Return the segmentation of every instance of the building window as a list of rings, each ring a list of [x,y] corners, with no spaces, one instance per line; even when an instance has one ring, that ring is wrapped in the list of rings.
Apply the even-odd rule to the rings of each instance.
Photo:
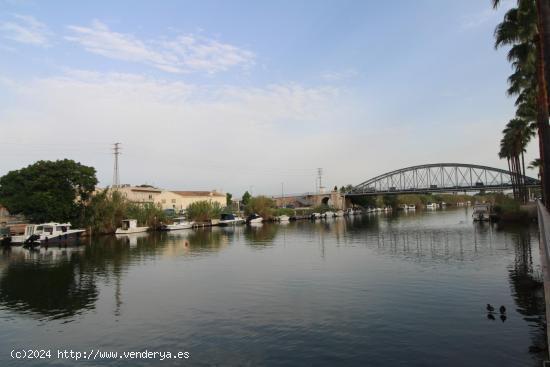
[[[151,199],[152,201],[153,197],[152,194],[149,194],[149,199]]]

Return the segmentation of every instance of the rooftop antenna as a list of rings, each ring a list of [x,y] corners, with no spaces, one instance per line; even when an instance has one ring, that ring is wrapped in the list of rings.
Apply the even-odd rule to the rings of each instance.
[[[119,155],[121,154],[120,152],[121,146],[120,148],[121,143],[117,143],[119,142],[113,144],[114,146],[113,150],[115,159],[114,158],[114,163],[113,178],[112,187],[116,189],[120,186],[119,168],[118,159]]]

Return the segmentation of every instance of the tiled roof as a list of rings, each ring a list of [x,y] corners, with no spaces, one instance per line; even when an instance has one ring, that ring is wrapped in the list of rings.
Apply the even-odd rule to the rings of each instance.
[[[188,197],[192,196],[207,197],[225,197],[225,194],[214,191],[172,191],[175,193],[179,195]]]

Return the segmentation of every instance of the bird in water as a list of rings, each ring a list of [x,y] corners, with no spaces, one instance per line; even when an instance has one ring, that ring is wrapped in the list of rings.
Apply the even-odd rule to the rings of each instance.
[[[505,314],[506,313],[506,309],[504,305],[501,305],[499,309],[499,310],[501,314]]]
[[[489,304],[487,304],[486,308],[488,312],[492,312],[494,311],[494,307]]]

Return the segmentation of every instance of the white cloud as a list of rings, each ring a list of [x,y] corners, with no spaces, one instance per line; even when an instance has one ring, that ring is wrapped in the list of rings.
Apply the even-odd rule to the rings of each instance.
[[[14,14],[11,21],[4,21],[0,22],[0,31],[4,38],[10,39],[17,42],[35,45],[44,47],[49,46],[49,38],[52,34],[46,25],[38,21],[32,16],[26,15]]]
[[[314,180],[314,170],[325,155],[340,156],[349,153],[345,143],[335,134],[351,117],[343,92],[333,87],[310,87],[298,84],[280,84],[254,88],[230,86],[203,86],[127,74],[69,71],[65,75],[16,83],[7,78],[0,78],[0,85],[11,92],[10,100],[15,102],[0,109],[0,127],[5,137],[18,136],[18,150],[5,151],[0,145],[0,153],[13,155],[13,159],[0,161],[0,171],[20,167],[38,159],[73,158],[97,167],[102,184],[110,184],[112,159],[109,153],[109,142],[122,141],[124,151],[121,160],[121,175],[124,182],[133,183],[147,182],[170,188],[217,188],[240,192],[254,184],[256,192],[270,192],[271,186],[280,187],[280,179],[285,180],[288,190],[310,190]],[[94,145],[93,154],[86,142],[104,142],[101,154]]]
[[[193,35],[182,35],[172,39],[150,40],[142,40],[131,34],[120,33],[110,30],[108,26],[99,21],[95,20],[90,27],[74,26],[68,26],[72,34],[65,39],[81,44],[86,50],[109,58],[146,64],[170,73],[183,73],[199,71],[210,73],[225,71],[235,66],[248,67],[254,64],[255,55],[250,51],[215,40]]]

